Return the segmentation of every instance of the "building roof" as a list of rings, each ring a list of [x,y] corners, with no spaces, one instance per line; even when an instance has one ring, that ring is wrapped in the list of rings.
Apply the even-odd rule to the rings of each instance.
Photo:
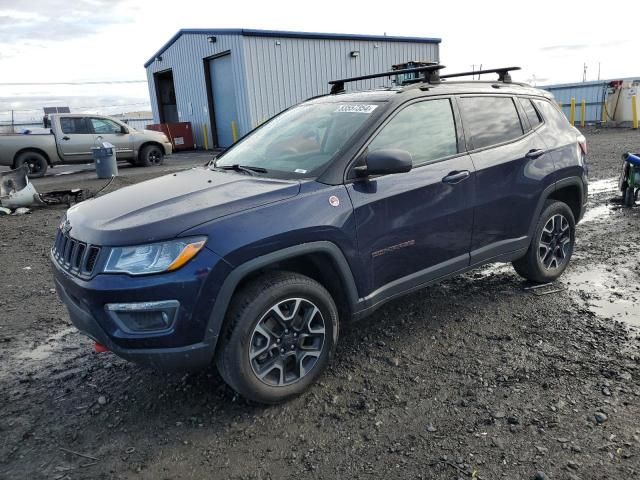
[[[619,77],[617,78],[577,82],[570,83],[554,84],[547,85],[537,87],[545,90],[552,89],[564,89],[580,87],[587,87],[591,86],[608,85],[611,81],[628,80],[635,80],[640,77]]]
[[[440,44],[441,38],[423,37],[416,37],[373,35],[346,34],[332,33],[308,32],[285,31],[269,30],[244,29],[224,29],[181,29],[144,64],[145,68],[149,66],[155,59],[169,48],[176,41],[183,35],[187,34],[214,35],[236,35],[262,37],[295,38],[333,40],[361,40],[372,41],[426,43]]]

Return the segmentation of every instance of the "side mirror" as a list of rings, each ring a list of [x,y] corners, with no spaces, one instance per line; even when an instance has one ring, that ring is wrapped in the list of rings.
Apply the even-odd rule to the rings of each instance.
[[[412,156],[408,151],[397,149],[381,149],[367,153],[365,160],[366,167],[358,167],[357,171],[360,176],[382,175],[408,172],[412,169],[413,161]]]
[[[129,131],[126,127],[122,126],[121,127],[120,133],[123,134],[128,134],[129,132]]]

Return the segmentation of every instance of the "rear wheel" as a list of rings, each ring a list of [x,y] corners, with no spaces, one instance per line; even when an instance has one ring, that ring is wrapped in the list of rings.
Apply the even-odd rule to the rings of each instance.
[[[47,159],[40,153],[32,151],[27,151],[19,154],[15,161],[15,167],[19,168],[26,165],[28,177],[32,178],[38,178],[44,176],[48,167]]]
[[[537,224],[527,253],[521,258],[513,262],[513,266],[518,274],[528,280],[539,283],[551,282],[558,278],[564,271],[568,265],[574,248],[575,238],[575,220],[571,209],[563,202],[550,200],[546,202]]]
[[[308,277],[291,272],[274,272],[262,276],[249,284],[234,296],[227,317],[216,356],[218,370],[225,381],[235,390],[248,399],[263,403],[279,403],[300,394],[315,382],[329,363],[334,353],[338,335],[338,312],[332,297],[322,285]]]
[[[159,146],[155,145],[147,145],[141,150],[139,158],[139,165],[145,167],[149,166],[162,165],[164,158],[164,152]]]
[[[633,187],[627,186],[627,187],[624,192],[624,205],[628,207],[631,207],[635,205],[635,192]]]

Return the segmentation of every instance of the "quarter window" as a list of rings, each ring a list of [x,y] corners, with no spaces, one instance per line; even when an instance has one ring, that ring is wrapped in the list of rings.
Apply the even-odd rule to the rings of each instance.
[[[462,97],[460,101],[465,127],[470,132],[472,139],[472,148],[477,149],[513,140],[523,135],[523,129],[513,99],[509,97],[496,97],[485,96],[481,97]]]
[[[63,133],[68,134],[86,134],[90,133],[87,126],[85,117],[61,117],[60,122],[61,128]]]
[[[539,100],[535,99],[534,103],[539,109],[546,120],[550,125],[554,129],[561,131],[567,130],[570,126],[570,124],[564,114],[559,111],[554,105],[549,102],[545,100]]]
[[[440,99],[420,102],[408,106],[401,111],[381,130],[368,147],[369,151],[384,149],[399,149],[407,151],[412,154],[414,166],[452,155],[457,154],[457,136],[451,104],[449,99]]]
[[[529,122],[532,129],[535,129],[538,125],[542,123],[542,119],[533,105],[530,99],[526,98],[520,98],[519,100],[521,104]]]

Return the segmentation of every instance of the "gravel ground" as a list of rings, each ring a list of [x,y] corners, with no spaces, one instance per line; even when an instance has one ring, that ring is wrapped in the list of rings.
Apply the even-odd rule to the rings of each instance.
[[[53,289],[47,254],[63,208],[36,209],[31,215],[0,218],[0,263],[3,277],[0,301],[0,479],[202,478],[267,479],[317,478],[490,479],[631,479],[640,476],[640,341],[640,254],[632,246],[640,243],[640,208],[623,209],[613,200],[622,151],[640,149],[639,133],[629,130],[587,130],[592,183],[589,214],[578,228],[576,256],[567,272],[552,288],[530,291],[508,265],[492,265],[390,303],[367,319],[344,325],[333,366],[307,394],[284,405],[267,407],[247,403],[225,386],[214,369],[190,374],[159,373],[92,350],[92,343],[75,331]],[[119,177],[111,188],[118,188],[156,174]],[[103,181],[82,179],[81,187],[97,190]]]

